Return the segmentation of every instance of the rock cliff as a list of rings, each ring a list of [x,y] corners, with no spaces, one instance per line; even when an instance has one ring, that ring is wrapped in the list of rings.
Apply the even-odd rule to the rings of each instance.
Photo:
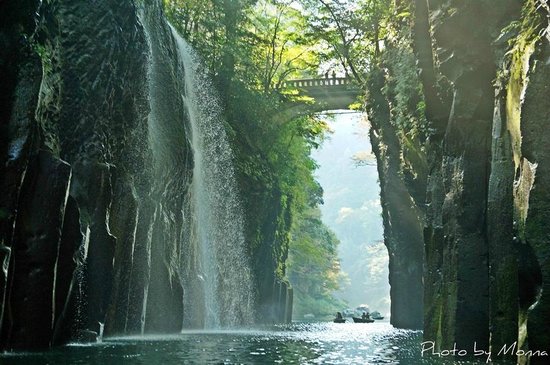
[[[190,196],[195,159],[184,78],[187,71],[180,61],[178,45],[162,13],[160,1],[115,1],[103,0],[74,3],[30,0],[22,2],[1,2],[0,7],[0,148],[1,152],[0,239],[0,308],[1,348],[6,349],[37,349],[76,340],[93,340],[101,333],[108,335],[178,332],[184,327],[204,326],[204,312],[191,306],[205,306],[189,293],[201,295],[204,290],[199,267],[184,263],[197,263],[192,225],[194,221]],[[284,206],[274,219],[266,212],[249,219],[250,227],[261,227],[259,233],[250,228],[246,234],[255,236],[266,247],[252,254],[259,279],[253,283],[270,288],[257,293],[259,303],[281,312],[274,319],[283,319],[287,286],[276,282],[276,270],[286,251],[283,244],[269,239],[284,221]],[[279,256],[264,254],[278,244],[282,247]],[[277,223],[262,225],[263,219]]]
[[[548,87],[548,6],[545,1],[502,1],[497,8],[492,1],[465,2],[416,0],[410,4],[411,18],[399,25],[401,39],[389,41],[386,55],[413,53],[414,62],[404,69],[402,57],[387,57],[381,60],[381,68],[371,73],[369,89],[369,108],[373,126],[372,139],[377,142],[385,220],[386,238],[391,260],[399,251],[410,252],[412,246],[418,246],[419,233],[411,233],[411,227],[423,225],[421,251],[408,256],[412,260],[389,269],[393,305],[397,297],[410,297],[418,304],[422,300],[399,288],[412,279],[424,293],[424,337],[442,349],[457,348],[471,349],[473,343],[497,353],[504,345],[511,346],[515,341],[522,350],[547,350],[550,346],[548,334],[543,331],[550,323],[547,294],[548,276],[548,231],[543,217],[549,214],[548,185],[545,168],[548,151],[546,122],[549,116],[550,104],[546,95]],[[398,279],[396,274],[413,265],[425,267],[422,277]],[[412,80],[422,91],[419,97],[415,88],[405,88],[406,80]],[[397,178],[398,182],[384,192],[384,184]],[[530,363],[542,363],[546,358],[533,356]],[[403,113],[413,123],[401,123]],[[413,304],[408,313],[412,316],[418,313]],[[414,116],[420,112],[426,118],[423,122]],[[403,151],[391,159],[391,150]],[[401,207],[396,207],[392,200],[401,201]],[[404,98],[410,102],[402,108]],[[521,363],[528,358],[520,356]]]
[[[166,124],[183,107],[175,95],[177,66],[167,24],[162,23],[158,3],[139,6],[131,2],[91,2],[75,4],[27,1],[23,4],[2,3],[2,60],[3,94],[2,105],[2,250],[3,254],[2,309],[2,345],[7,348],[40,348],[59,342],[93,336],[100,333],[100,324],[105,323],[105,333],[128,333],[159,330],[172,331],[181,329],[182,303],[179,273],[172,268],[183,243],[176,239],[182,234],[183,218],[180,207],[190,178],[191,153],[184,129],[173,124],[172,142],[181,145],[165,152],[181,165],[176,168],[160,165],[153,159],[151,127],[148,123],[151,93],[160,92],[148,84],[149,65],[153,60],[164,64],[163,85],[165,92],[163,102],[175,112],[159,121]],[[145,32],[144,23],[154,30],[150,35]],[[164,176],[161,185],[155,174]]]

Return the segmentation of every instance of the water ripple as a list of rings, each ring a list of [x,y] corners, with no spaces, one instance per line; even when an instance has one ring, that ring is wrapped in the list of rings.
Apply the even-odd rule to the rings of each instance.
[[[290,325],[242,330],[188,331],[178,335],[164,336],[140,336],[109,338],[100,343],[84,345],[73,344],[42,353],[7,353],[0,356],[0,364],[148,364],[229,364],[332,364],[336,365],[371,364],[429,365],[444,364],[479,364],[480,362],[458,361],[452,358],[445,359],[420,357],[421,332],[394,329],[387,323],[359,324],[347,323],[342,324],[324,323],[299,323]]]

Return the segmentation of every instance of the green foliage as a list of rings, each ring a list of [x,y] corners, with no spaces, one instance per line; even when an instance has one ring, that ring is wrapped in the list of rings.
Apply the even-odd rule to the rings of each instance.
[[[545,17],[545,11],[541,9],[539,2],[535,0],[527,0],[522,9],[522,21],[514,21],[502,30],[501,35],[508,33],[516,34],[517,35],[509,40],[510,50],[508,54],[511,58],[511,60],[514,65],[522,63],[522,59],[527,50],[539,41],[544,35],[545,29],[543,25]],[[512,68],[512,78],[519,79],[522,77],[522,70],[518,68]]]
[[[383,0],[361,0],[357,1],[325,0],[163,0],[165,11],[172,24],[194,47],[206,62],[223,100],[230,139],[235,148],[239,182],[245,204],[249,250],[257,265],[256,272],[273,270],[281,280],[287,275],[295,288],[298,313],[305,310],[319,314],[331,314],[343,305],[332,296],[344,280],[341,275],[336,250],[339,240],[321,223],[318,207],[322,202],[322,189],[312,174],[318,166],[310,156],[312,149],[317,148],[329,130],[328,125],[308,109],[308,104],[283,88],[286,79],[313,77],[330,69],[353,76],[360,84],[370,68],[378,63],[388,40],[396,38],[392,24],[392,14],[398,14],[399,22],[410,17],[405,9],[394,9],[394,2]],[[422,99],[407,99],[419,87],[412,78],[394,80],[388,93],[396,93],[395,123],[400,126],[403,138],[415,141],[425,132],[421,129]],[[282,112],[300,104],[302,113],[289,118]],[[396,54],[407,64],[395,74],[404,74],[412,61],[403,54]],[[411,102],[419,111],[411,115]],[[261,266],[271,260],[273,267]],[[290,250],[287,273],[285,265]]]
[[[289,108],[297,103],[291,95],[281,93],[280,89],[286,79],[314,75],[320,63],[314,45],[315,40],[306,32],[307,18],[287,1],[263,0],[164,0],[165,11],[172,24],[194,47],[206,62],[223,100],[230,138],[236,152],[236,163],[239,183],[243,198],[247,224],[246,231],[249,252],[256,266],[255,270],[259,280],[274,273],[281,279],[285,278],[288,249],[296,247],[296,237],[290,233],[303,224],[304,213],[322,202],[322,190],[312,174],[317,166],[310,156],[311,149],[318,147],[328,129],[327,124],[307,110],[294,119],[286,120],[277,116],[285,108]],[[326,229],[319,220],[317,229]],[[319,280],[324,280],[324,272],[319,272]],[[298,249],[308,249],[298,243]]]
[[[387,133],[384,138],[394,140],[392,144],[400,149],[398,156],[400,167],[400,173],[413,198],[418,204],[423,204],[426,180],[428,175],[428,166],[426,152],[426,142],[433,132],[425,114],[426,106],[421,82],[418,73],[416,56],[413,51],[411,29],[408,19],[410,11],[404,7],[398,10],[403,16],[397,18],[389,25],[388,34],[392,36],[387,39],[385,47],[378,60],[378,67],[370,71],[368,86],[371,117],[375,126]],[[383,125],[389,120],[389,125]]]
[[[269,93],[280,89],[284,81],[290,77],[298,78],[317,68],[319,63],[317,55],[312,46],[313,42],[304,30],[307,26],[307,21],[300,11],[290,6],[287,2],[266,0],[164,0],[166,13],[171,22],[205,59],[208,67],[220,83],[222,88],[229,89],[228,81],[245,83],[247,88],[265,93]]]
[[[307,28],[307,20],[300,11],[283,2],[277,2],[261,0],[249,12],[250,24],[248,28],[249,42],[252,46],[252,59],[257,61],[250,63],[256,66],[253,77],[247,80],[256,79],[261,89],[266,93],[272,90],[280,90],[285,79],[291,76],[295,78],[302,77],[310,71],[316,69],[319,63],[317,55],[313,49],[313,40],[303,30]]]
[[[322,53],[323,61],[330,63],[335,67],[337,62],[344,73],[353,77],[362,84],[366,72],[376,61],[379,56],[390,29],[389,25],[393,11],[393,2],[382,0],[360,0],[356,1],[334,0],[302,0],[301,2],[310,14],[310,29],[312,36],[317,38]]]
[[[391,121],[400,133],[403,139],[419,139],[422,143],[430,133],[425,115],[425,103],[422,90],[422,86],[417,73],[416,60],[410,44],[410,38],[405,37],[388,47],[384,53],[382,62],[387,67],[386,80],[383,92],[389,100],[392,100],[392,108],[391,106],[392,117]]]
[[[31,40],[32,47],[36,53],[39,57],[41,61],[44,73],[48,73],[52,71],[53,69],[52,62],[52,58],[51,51],[48,47],[41,44],[33,40]]]
[[[295,314],[299,319],[305,314],[311,313],[317,316],[329,316],[344,307],[344,303],[334,298],[333,293],[340,288],[345,279],[340,270],[340,264],[338,258],[337,249],[339,242],[335,235],[322,222],[319,208],[312,208],[303,212],[292,230],[292,244],[290,248],[288,264],[288,277],[294,288],[296,300],[295,305]]]
[[[209,67],[212,71],[212,66],[220,63],[223,44],[221,40],[225,38],[225,32],[222,24],[224,16],[219,5],[219,1],[199,1],[177,0],[163,0],[164,9],[167,17],[185,39],[187,39],[195,48],[201,54],[207,49],[210,55],[206,60]]]

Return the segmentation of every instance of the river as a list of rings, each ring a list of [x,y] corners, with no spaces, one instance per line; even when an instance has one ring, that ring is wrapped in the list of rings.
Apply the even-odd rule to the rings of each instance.
[[[485,363],[485,358],[478,357],[477,362],[469,361],[459,361],[453,358],[421,357],[421,349],[422,335],[420,331],[399,330],[394,328],[386,322],[368,324],[298,323],[248,330],[186,331],[177,335],[142,336],[105,339],[101,342],[92,344],[74,344],[39,353],[5,353],[0,356],[0,364],[145,364],[149,365],[192,364],[388,364],[414,365],[419,364],[476,364]]]

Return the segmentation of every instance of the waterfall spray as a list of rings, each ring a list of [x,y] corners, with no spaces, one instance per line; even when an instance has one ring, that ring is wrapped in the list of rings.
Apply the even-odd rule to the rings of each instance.
[[[233,155],[226,134],[221,108],[213,86],[193,49],[172,28],[185,78],[183,94],[185,109],[189,120],[194,160],[193,176],[190,195],[190,204],[192,220],[191,227],[193,232],[190,246],[196,258],[198,270],[195,274],[203,284],[203,321],[205,328],[215,328],[241,325],[250,323],[254,316],[252,275],[246,253],[244,233],[244,222],[233,164]],[[192,291],[184,281],[184,289],[189,295]],[[187,302],[194,298],[186,298]]]

